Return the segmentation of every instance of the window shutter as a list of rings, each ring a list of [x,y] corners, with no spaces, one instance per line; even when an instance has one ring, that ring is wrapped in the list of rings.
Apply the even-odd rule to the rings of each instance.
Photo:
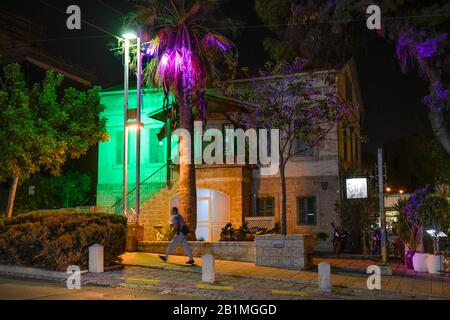
[[[165,148],[164,148],[166,141],[165,142],[166,139],[159,141],[158,136],[157,136],[161,129],[157,128],[152,128],[150,129],[149,130],[149,162],[152,163],[164,163],[164,152]]]

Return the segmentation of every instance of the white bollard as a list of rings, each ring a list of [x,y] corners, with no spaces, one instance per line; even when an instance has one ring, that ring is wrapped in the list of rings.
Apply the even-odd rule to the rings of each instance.
[[[211,254],[206,254],[202,256],[202,282],[208,283],[212,283],[211,284],[215,282],[215,260],[213,255]]]
[[[89,247],[89,272],[94,273],[103,273],[104,271],[104,248],[102,245],[98,244],[94,244]]]
[[[332,291],[331,278],[331,268],[330,264],[325,262],[321,262],[318,266],[318,277],[319,287],[320,291],[325,292],[330,292]]]

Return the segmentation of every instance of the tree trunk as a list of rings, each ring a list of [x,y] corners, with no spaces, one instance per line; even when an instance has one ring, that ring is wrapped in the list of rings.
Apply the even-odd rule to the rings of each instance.
[[[14,176],[13,179],[13,181],[11,185],[9,194],[7,208],[6,212],[6,216],[8,219],[12,218],[13,213],[13,209],[16,192],[19,179],[19,176]]]
[[[285,170],[285,166],[281,165],[279,169],[280,169],[281,189],[281,218],[281,233],[284,235],[288,234],[287,233],[287,215],[286,194],[286,183]]]
[[[446,122],[444,118],[444,108],[438,110],[435,108],[431,108],[428,115],[429,120],[434,134],[447,153],[450,154],[450,128],[448,128]],[[426,73],[430,83],[429,89],[432,94],[435,90],[435,84],[441,81],[441,76],[440,78],[439,72],[432,67],[428,65],[425,61],[420,61],[421,69]]]
[[[179,209],[181,214],[185,217],[186,223],[191,231],[190,235],[190,239],[195,239],[195,233],[197,221],[196,180],[194,158],[194,148],[192,144],[193,130],[194,125],[193,121],[192,102],[191,91],[180,86],[179,85],[178,94],[178,99],[180,118],[180,128],[185,129],[190,132],[190,141],[180,136],[180,169],[179,192]],[[189,151],[190,149],[189,164],[182,160]]]

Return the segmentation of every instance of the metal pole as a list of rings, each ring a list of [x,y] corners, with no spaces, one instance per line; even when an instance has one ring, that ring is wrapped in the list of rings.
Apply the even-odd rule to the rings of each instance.
[[[384,192],[383,169],[383,153],[382,148],[378,148],[378,183],[379,199],[380,221],[380,225],[381,233],[380,231],[381,239],[381,245],[382,263],[385,264],[387,263],[387,259],[386,236],[386,220],[384,204]]]
[[[141,38],[142,32],[139,28],[139,33],[137,39],[137,110],[136,147],[136,216],[139,217],[140,213],[140,168],[141,136],[141,123],[142,87],[142,66],[141,43]]]
[[[129,68],[130,58],[129,60],[130,43],[128,39],[125,39],[124,42],[124,147],[123,170],[123,215],[126,216],[127,214],[127,195],[128,173],[128,162],[127,164],[128,156],[128,134],[127,130],[128,112],[128,102],[129,80]]]

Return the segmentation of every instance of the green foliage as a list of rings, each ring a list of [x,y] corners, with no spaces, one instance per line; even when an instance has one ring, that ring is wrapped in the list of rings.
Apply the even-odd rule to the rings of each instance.
[[[378,197],[374,194],[369,186],[368,199],[343,199],[340,204],[336,204],[336,210],[340,213],[341,227],[349,233],[349,237],[348,240],[351,248],[356,252],[363,252],[364,243],[363,238],[368,236],[368,230],[375,228],[379,219]],[[365,244],[368,245],[368,239],[366,239]]]
[[[328,240],[329,236],[327,233],[323,232],[318,232],[316,235],[316,239],[321,241],[325,241]]]
[[[31,174],[42,169],[47,169],[53,174],[59,174],[62,166],[68,158],[77,158],[86,153],[90,147],[101,141],[106,141],[108,137],[106,131],[106,119],[97,117],[104,108],[100,103],[99,93],[100,89],[96,87],[85,92],[70,88],[66,89],[62,95],[58,96],[64,77],[52,71],[47,71],[45,78],[41,83],[35,83],[30,90],[26,83],[19,64],[10,64],[3,67],[4,78],[0,93],[0,117],[5,125],[0,128],[0,148],[2,152],[0,156],[0,181],[13,176],[27,177]]]
[[[70,87],[60,94],[64,77],[49,69],[41,83],[35,83],[32,87],[28,88],[19,64],[4,65],[0,91],[0,118],[3,124],[0,129],[0,182],[12,177],[26,178],[41,170],[46,170],[55,175],[60,174],[62,166],[68,158],[77,158],[85,154],[90,147],[101,141],[106,141],[108,137],[106,130],[106,119],[98,117],[104,108],[100,103],[99,93],[100,89],[96,87],[84,92]]]
[[[123,216],[104,214],[88,214],[39,211],[17,216],[10,220],[0,219],[0,264],[34,267],[60,271],[66,271],[69,265],[77,265],[84,270],[88,265],[88,248],[93,244],[98,243],[104,246],[105,266],[109,266],[119,261],[121,254],[125,251],[126,243],[126,220]]]
[[[438,233],[442,231],[446,231],[449,227],[450,217],[450,204],[447,198],[437,195],[431,194],[426,197],[420,209],[421,213],[421,218],[424,228],[434,229]],[[434,254],[439,254],[439,237],[433,237]]]
[[[402,243],[408,246],[411,251],[415,251],[417,246],[417,235],[414,231],[414,226],[410,225],[406,216],[403,211],[404,208],[408,202],[408,198],[403,198],[398,200],[394,205],[394,209],[399,213],[396,220],[393,224],[393,232],[401,239]]]
[[[72,208],[85,205],[91,189],[91,177],[87,174],[76,172],[69,172],[56,176],[43,176],[39,174],[33,175],[30,179],[25,181],[22,185],[18,187],[15,204],[15,210],[16,214],[33,210],[54,209],[61,208]],[[29,195],[29,185],[35,186],[35,195]],[[7,194],[3,194],[1,198],[6,199]]]
[[[156,226],[154,226],[154,228],[157,232],[157,233],[156,237],[158,241],[171,241],[174,237],[175,232],[174,231],[174,226],[168,223],[164,224],[163,224]]]

